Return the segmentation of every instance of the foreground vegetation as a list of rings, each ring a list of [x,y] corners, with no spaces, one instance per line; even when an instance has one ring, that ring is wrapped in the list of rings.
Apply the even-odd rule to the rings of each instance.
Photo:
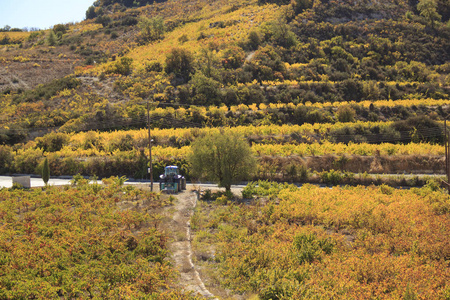
[[[176,272],[168,262],[167,235],[158,228],[158,218],[156,210],[167,204],[155,194],[136,189],[131,186],[122,186],[124,178],[110,178],[104,180],[104,185],[95,184],[89,185],[89,181],[77,175],[73,181],[73,185],[62,188],[48,186],[43,189],[24,190],[20,189],[0,189],[0,256],[1,262],[0,297],[4,299],[54,299],[99,298],[158,299],[188,299],[189,295],[169,288],[176,276]]]
[[[448,299],[450,295],[450,274],[449,270],[450,248],[448,233],[450,226],[450,203],[448,195],[439,189],[435,182],[430,182],[425,188],[406,190],[397,190],[387,186],[373,187],[336,187],[330,190],[308,185],[298,188],[294,186],[260,181],[248,185],[242,192],[247,201],[233,200],[232,196],[205,194],[205,200],[201,201],[191,221],[194,232],[193,243],[198,261],[218,283],[237,292],[250,294],[257,293],[260,299],[418,299]]]

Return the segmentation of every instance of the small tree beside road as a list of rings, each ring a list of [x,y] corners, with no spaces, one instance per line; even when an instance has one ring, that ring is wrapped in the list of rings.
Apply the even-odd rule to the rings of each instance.
[[[48,158],[45,158],[42,170],[42,178],[45,184],[46,185],[47,185],[50,177],[50,172],[49,167]]]
[[[256,161],[251,151],[251,149],[247,141],[239,135],[234,133],[226,133],[222,131],[220,132],[212,133],[199,138],[194,141],[192,145],[192,153],[188,156],[188,160],[193,176],[197,178],[202,178],[216,182],[221,187],[225,187],[227,191],[231,191],[231,185],[243,180],[247,179],[256,166]]]

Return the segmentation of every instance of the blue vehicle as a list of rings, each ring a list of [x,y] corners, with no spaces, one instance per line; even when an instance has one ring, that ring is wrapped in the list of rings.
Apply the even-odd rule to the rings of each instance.
[[[166,165],[164,174],[160,175],[160,191],[164,191],[168,193],[176,193],[186,189],[186,180],[184,176],[180,175],[179,168],[176,166],[167,166]]]

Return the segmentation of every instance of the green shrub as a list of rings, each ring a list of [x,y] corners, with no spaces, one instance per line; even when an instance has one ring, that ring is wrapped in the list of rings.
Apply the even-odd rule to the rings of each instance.
[[[336,185],[343,182],[343,173],[339,171],[333,169],[329,171],[324,171],[319,174],[321,179],[323,183],[327,184]]]
[[[80,186],[89,184],[89,180],[84,178],[81,174],[77,173],[79,174],[74,175],[71,181],[71,185],[74,186]]]
[[[299,264],[310,263],[316,260],[320,260],[323,254],[330,254],[334,247],[334,243],[329,239],[318,239],[315,234],[306,234],[302,233],[294,236],[293,247]]]
[[[103,15],[104,16],[99,16],[95,19],[95,23],[100,24],[104,27],[108,26],[112,21],[111,17]]]
[[[14,102],[30,102],[37,101],[43,99],[48,100],[59,92],[67,89],[69,90],[74,89],[80,85],[81,81],[73,77],[69,76],[61,79],[56,79],[46,84],[42,84],[38,85],[35,89],[31,90],[27,90],[27,91],[14,97]]]
[[[274,300],[291,299],[292,297],[292,291],[281,283],[275,283],[277,284],[269,285],[270,286],[264,288],[260,291],[258,295],[260,300]]]
[[[395,122],[391,125],[396,131],[400,132],[402,140],[406,143],[411,142],[414,138],[414,142],[430,142],[439,143],[443,142],[443,129],[441,125],[436,121],[425,115],[411,117],[405,120]]]
[[[227,69],[236,69],[240,67],[241,67],[244,62],[245,58],[245,53],[242,48],[241,48],[237,46],[233,46],[225,50],[222,56],[222,65]]]
[[[178,38],[178,41],[182,44],[188,41],[189,39],[187,35],[185,34],[184,34]]]
[[[27,174],[40,174],[37,169],[43,157],[43,153],[42,149],[37,149],[29,148],[27,149],[21,149],[16,152],[14,156],[14,160],[12,168],[12,171],[16,173]]]
[[[356,113],[354,109],[353,109],[349,106],[340,106],[337,111],[336,114],[337,118],[339,121],[340,122],[354,122]]]
[[[133,59],[131,58],[125,57],[121,57],[119,61],[116,61],[107,68],[106,73],[115,74],[125,75],[129,75],[131,72],[133,68],[132,67]]]
[[[160,62],[156,61],[151,61],[145,65],[145,70],[148,72],[161,72],[163,71],[163,67]]]
[[[64,133],[57,133],[53,132],[51,133],[44,135],[46,136],[36,138],[36,143],[38,144],[35,146],[44,150],[44,152],[54,152],[59,151],[66,145],[67,145],[70,139],[68,135]]]
[[[95,10],[95,7],[93,6],[91,6],[87,9],[86,14],[86,18],[87,20],[96,18],[97,14]]]
[[[423,187],[427,188],[432,191],[438,191],[442,190],[441,186],[441,182],[440,180],[435,178],[430,178],[432,179],[428,179],[425,186]]]
[[[135,249],[135,254],[142,255],[150,262],[158,262],[162,263],[167,254],[167,250],[165,250],[165,241],[162,234],[154,230],[153,232],[147,233],[145,237],[141,239],[141,240]]]
[[[257,192],[256,191],[256,186],[257,182],[250,182],[243,188],[242,193],[242,197],[245,199],[249,199],[253,197]]]
[[[141,36],[140,36],[143,42],[148,42],[158,40],[163,38],[164,36],[165,30],[164,19],[160,16],[156,16],[158,17],[149,18],[145,17],[141,17],[137,25],[141,31]]]
[[[208,189],[204,191],[201,198],[202,200],[207,201],[212,200],[212,193],[210,189]]]
[[[185,82],[187,82],[194,70],[193,66],[194,58],[191,52],[188,50],[180,48],[174,48],[170,50],[166,57],[166,63],[165,70],[167,74],[173,73],[176,77],[181,79]]]
[[[53,26],[53,30],[55,33],[62,32],[60,33],[65,34],[67,31],[67,27],[63,24],[58,24]]]
[[[394,188],[384,184],[383,183],[380,187],[380,189],[381,193],[386,195],[390,195],[394,192]]]
[[[4,146],[0,145],[0,174],[4,174],[9,172],[13,157],[12,150],[12,148],[8,146]]]

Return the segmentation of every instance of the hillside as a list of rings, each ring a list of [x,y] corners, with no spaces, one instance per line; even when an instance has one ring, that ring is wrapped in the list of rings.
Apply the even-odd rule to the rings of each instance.
[[[2,48],[1,101],[3,108],[0,119],[3,129],[2,141],[8,143],[18,141],[17,133],[26,133],[35,128],[59,128],[65,131],[112,127],[105,120],[114,120],[123,125],[142,126],[144,100],[150,98],[156,102],[177,104],[212,105],[228,105],[270,103],[312,103],[392,99],[449,99],[449,27],[438,21],[430,23],[418,13],[415,6],[405,2],[358,2],[354,5],[345,1],[313,3],[306,1],[295,1],[287,5],[246,1],[230,3],[226,1],[170,1],[134,8],[129,8],[101,0],[96,10],[96,17],[75,25],[57,25],[52,31],[24,33],[16,37],[13,32],[0,33],[8,41]],[[449,18],[441,8],[442,22]],[[161,26],[159,35],[155,33],[159,21]]]
[[[201,299],[212,296],[222,299],[280,300],[303,299],[450,299],[450,198],[443,186],[447,178],[445,134],[450,108],[450,6],[447,0],[238,0],[173,0],[165,1],[97,0],[86,12],[86,20],[76,24],[57,24],[51,30],[32,32],[0,29],[0,175],[42,174],[48,163],[51,176],[73,176],[71,186],[24,189],[17,185],[0,189],[0,292],[0,299],[32,298],[59,299],[88,298],[168,299]],[[248,158],[248,166],[235,177],[249,182],[244,186],[227,186],[226,192],[208,183],[213,175],[197,176],[197,167],[222,165],[204,156],[192,163],[192,154],[213,149],[223,137],[221,149],[232,150],[234,141],[240,148],[222,156],[235,163],[239,156]],[[176,195],[163,195],[155,182],[155,191],[149,191],[150,169],[155,180],[168,165],[177,166],[189,183],[187,190]],[[141,185],[123,185],[127,178],[144,179]],[[233,165],[222,173],[232,174]]]
[[[115,176],[114,168],[105,169],[104,164],[118,165],[123,175],[141,178],[148,153],[145,138],[132,132],[147,127],[147,103],[152,129],[191,128],[187,131],[175,131],[162,138],[154,136],[154,146],[162,148],[153,161],[160,168],[168,163],[184,166],[190,143],[199,135],[197,127],[269,126],[267,130],[241,130],[251,144],[261,163],[256,179],[283,179],[293,170],[309,169],[315,172],[325,172],[338,168],[343,171],[379,173],[442,173],[442,122],[449,114],[450,29],[445,5],[436,2],[436,14],[427,17],[420,3],[382,1],[374,2],[242,1],[164,1],[147,5],[143,2],[98,1],[86,11],[87,20],[77,24],[60,24],[45,32],[3,32],[2,67],[0,134],[3,172],[20,173],[39,172],[43,156],[50,155],[54,175],[75,174]],[[106,137],[94,132],[77,138],[74,134],[80,131],[106,131],[121,130]],[[382,144],[367,152],[367,145],[351,150],[351,143]],[[369,158],[341,157],[358,154]],[[405,144],[408,150],[390,144]],[[325,157],[318,160],[313,156],[319,153]],[[333,146],[324,152],[326,142]],[[290,160],[298,164],[291,170]],[[436,148],[429,152],[429,145]]]

